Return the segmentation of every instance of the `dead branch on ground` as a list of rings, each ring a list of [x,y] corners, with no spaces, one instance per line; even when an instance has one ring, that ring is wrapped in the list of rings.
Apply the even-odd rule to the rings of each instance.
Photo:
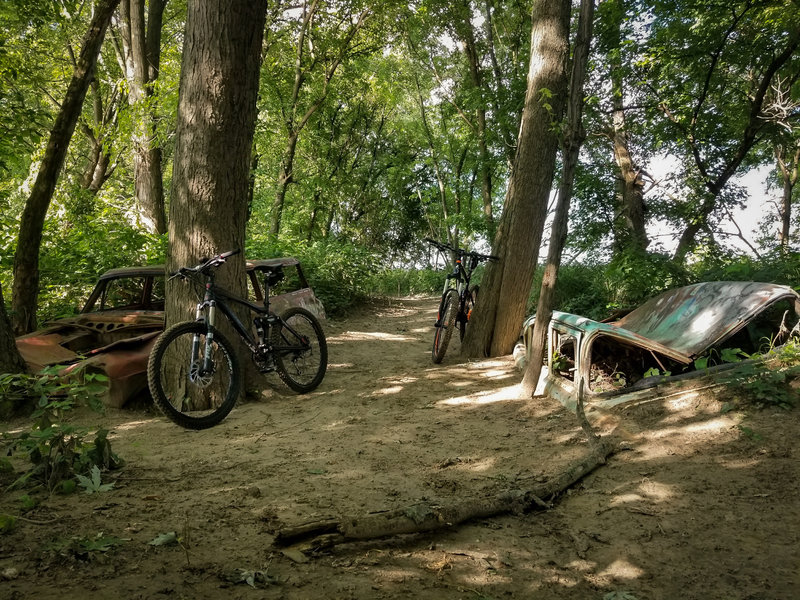
[[[607,439],[597,436],[583,413],[582,385],[579,394],[577,415],[583,429],[589,438],[589,453],[554,477],[529,489],[512,489],[482,497],[472,498],[446,505],[422,502],[399,509],[360,516],[311,522],[282,528],[276,532],[274,545],[281,547],[294,546],[298,551],[309,552],[328,548],[344,543],[370,540],[406,534],[428,532],[452,527],[468,521],[493,517],[509,513],[517,514],[551,507],[545,500],[552,500],[605,462],[614,451],[615,445]]]

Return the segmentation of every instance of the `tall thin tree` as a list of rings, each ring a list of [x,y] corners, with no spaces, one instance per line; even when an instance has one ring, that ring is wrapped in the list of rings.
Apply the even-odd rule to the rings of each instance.
[[[580,148],[586,135],[582,125],[583,91],[592,36],[592,29],[594,13],[594,0],[582,0],[580,10],[577,34],[574,47],[565,132],[562,151],[563,161],[563,169],[554,218],[552,226],[547,260],[536,311],[533,334],[533,346],[522,384],[522,396],[533,396],[539,378],[547,344],[546,336],[552,311],[559,268],[567,233],[569,212],[576,166],[578,162]]]
[[[22,214],[14,264],[14,278],[12,292],[12,321],[15,332],[20,334],[35,330],[39,285],[39,255],[45,218],[79,117],[108,25],[120,0],[99,0],[95,6],[95,11],[86,35],[65,96],[50,134],[36,178]]]
[[[465,338],[462,352],[469,356],[493,356],[510,353],[519,334],[519,328],[524,316],[539,252],[554,174],[559,142],[556,124],[561,120],[566,100],[570,4],[562,0],[535,0],[533,5],[531,47],[527,90],[515,160],[508,187],[504,208],[493,244],[493,253],[501,259],[488,265],[483,282],[480,301],[477,305]]]

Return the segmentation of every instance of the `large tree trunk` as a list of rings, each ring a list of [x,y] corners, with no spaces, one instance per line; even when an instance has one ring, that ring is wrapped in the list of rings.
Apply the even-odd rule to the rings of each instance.
[[[247,0],[207,0],[190,3],[187,17],[180,87],[172,195],[170,204],[168,270],[196,264],[201,258],[244,247],[251,151],[255,125],[261,46],[266,15],[266,3]],[[193,317],[192,311],[197,299],[192,286],[182,285],[177,280],[168,284],[166,315],[168,325]],[[241,295],[245,292],[244,258],[241,254],[220,269],[218,281],[221,286]]]
[[[83,42],[82,48],[63,102],[52,129],[36,179],[22,214],[14,264],[14,279],[12,291],[12,314],[14,329],[18,335],[29,332],[36,328],[36,313],[38,301],[39,276],[38,261],[45,218],[84,101],[108,24],[119,0],[99,0],[95,7],[95,13]]]
[[[146,23],[144,0],[122,0],[121,6],[122,20],[122,37],[125,59],[126,75],[130,88],[129,103],[140,109],[132,137],[134,153],[134,189],[142,221],[149,230],[159,234],[167,231],[164,199],[161,149],[155,141],[155,120],[151,110],[145,102],[153,93],[152,85],[158,73],[160,58],[160,41],[163,16],[166,0],[150,0]]]
[[[511,175],[504,209],[493,244],[493,253],[501,259],[488,264],[483,282],[480,301],[476,307],[464,341],[464,353],[472,357],[493,356],[510,353],[518,337],[536,266],[553,178],[559,137],[553,124],[560,121],[565,103],[567,83],[566,68],[569,50],[569,27],[570,3],[562,0],[536,0],[533,7],[531,49],[527,91],[515,161]]]
[[[567,114],[567,129],[564,142],[563,155],[563,170],[554,219],[552,226],[546,266],[537,307],[533,333],[533,345],[523,380],[521,392],[524,398],[534,395],[541,371],[547,345],[546,337],[552,312],[558,273],[568,229],[568,219],[575,173],[581,146],[586,136],[582,124],[583,96],[583,88],[586,75],[592,32],[594,13],[594,0],[582,0],[574,51]]]
[[[12,330],[10,321],[6,312],[5,305],[2,293],[2,288],[0,285],[0,374],[5,373],[19,373],[26,370],[26,366],[18,351],[15,342],[15,337]]]

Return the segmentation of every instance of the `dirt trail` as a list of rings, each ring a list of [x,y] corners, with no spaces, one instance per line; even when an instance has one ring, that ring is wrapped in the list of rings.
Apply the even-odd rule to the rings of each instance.
[[[543,513],[504,516],[437,533],[343,546],[309,559],[271,546],[276,526],[398,508],[423,500],[444,503],[489,489],[524,487],[526,482],[541,481],[587,451],[585,439],[573,415],[549,399],[520,400],[515,389],[521,378],[510,357],[479,361],[463,361],[455,338],[443,365],[432,365],[429,356],[436,299],[408,298],[370,306],[351,318],[325,324],[330,346],[330,369],[320,389],[303,397],[289,393],[275,376],[267,379],[261,399],[238,406],[221,425],[203,432],[183,431],[152,411],[123,410],[86,418],[110,428],[114,450],[127,461],[110,492],[46,497],[12,532],[0,536],[0,598],[27,599],[142,598],[257,598],[296,599],[337,598],[492,599],[509,598],[666,600],[675,598],[788,600],[800,594],[800,511],[797,444],[799,411],[724,412],[718,399],[700,396],[680,404],[660,402],[588,415],[601,433],[620,435],[630,445]],[[0,513],[20,514],[20,491],[0,497]],[[159,535],[175,532],[180,543],[152,545]]]

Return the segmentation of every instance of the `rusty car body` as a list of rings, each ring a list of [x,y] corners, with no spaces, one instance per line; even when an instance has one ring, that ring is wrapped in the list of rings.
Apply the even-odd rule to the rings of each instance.
[[[113,269],[101,275],[90,296],[78,315],[46,322],[44,329],[16,338],[16,344],[30,371],[35,372],[52,365],[65,365],[62,376],[71,377],[83,372],[102,373],[108,377],[107,392],[103,400],[106,405],[117,408],[146,390],[146,371],[148,357],[156,338],[164,328],[164,293],[165,269],[163,265]],[[270,301],[273,312],[281,313],[290,306],[302,306],[324,320],[324,307],[309,285],[298,260],[292,257],[270,259],[247,260],[248,299],[254,302],[263,302],[262,273],[277,266],[283,266],[284,278],[271,292]]]
[[[600,322],[576,315],[554,311],[547,333],[548,353],[537,390],[558,400],[567,407],[574,408],[582,381],[584,403],[607,406],[685,393],[702,387],[719,385],[721,372],[734,369],[749,357],[761,354],[786,342],[791,334],[797,334],[800,317],[800,295],[790,287],[766,283],[728,281],[700,283],[664,292],[616,321]],[[523,326],[522,338],[528,356],[531,346],[534,317],[529,317]]]

